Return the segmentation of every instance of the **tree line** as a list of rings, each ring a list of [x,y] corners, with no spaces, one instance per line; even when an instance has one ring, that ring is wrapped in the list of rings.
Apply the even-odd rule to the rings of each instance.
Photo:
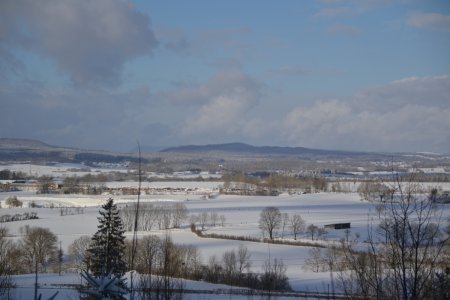
[[[325,236],[327,232],[325,228],[312,224],[306,225],[306,223],[300,214],[294,214],[290,216],[288,213],[283,213],[276,207],[265,207],[260,213],[259,224],[263,237],[267,235],[272,242],[277,237],[283,239],[289,231],[293,236],[295,241],[297,240],[297,236],[304,233],[311,237],[312,242],[313,241]]]
[[[38,216],[36,212],[26,212],[21,214],[17,213],[13,215],[8,214],[2,215],[0,217],[0,223],[12,222],[19,221],[35,219],[38,219]]]
[[[132,231],[134,227],[136,215],[138,218],[137,231],[150,231],[155,228],[162,230],[165,230],[171,228],[180,228],[184,221],[187,219],[188,213],[186,206],[182,203],[174,203],[176,204],[161,205],[145,204],[139,206],[138,213],[136,204],[128,205],[120,210],[119,213],[126,231]]]
[[[323,177],[319,176],[309,176],[291,175],[293,176],[282,174],[272,173],[267,176],[260,177],[256,176],[250,176],[244,173],[232,173],[221,176],[224,183],[220,193],[229,194],[254,195],[276,195],[281,192],[293,190],[302,190],[309,193],[311,192],[326,191],[328,184],[327,180]]]

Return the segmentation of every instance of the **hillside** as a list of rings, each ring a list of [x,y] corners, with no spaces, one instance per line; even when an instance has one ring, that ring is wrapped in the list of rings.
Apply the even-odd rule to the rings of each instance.
[[[59,148],[61,147],[58,147],[52,146],[45,143],[37,140],[27,139],[22,139],[4,138],[0,138],[0,149],[5,149],[9,150],[18,149],[26,150],[24,149],[33,150],[46,150],[50,149]]]
[[[60,162],[72,162],[76,163],[83,162],[88,165],[99,162],[112,163],[118,163],[124,161],[137,161],[137,159],[134,155],[98,150],[90,150],[71,148],[67,147],[53,146],[37,140],[26,139],[0,138],[0,161],[6,162],[9,161],[29,161],[41,163]]]
[[[190,145],[167,148],[160,152],[176,152],[181,153],[204,152],[215,152],[238,153],[248,154],[267,155],[326,155],[343,156],[366,155],[370,153],[330,150],[313,149],[302,147],[292,147],[270,146],[254,146],[243,143],[228,143],[224,144],[194,145]]]
[[[399,170],[405,171],[411,168],[428,168],[434,172],[439,169],[450,167],[450,156],[446,155],[430,153],[392,153],[358,152],[314,149],[302,147],[256,146],[243,143],[228,143],[226,144],[190,145],[167,148],[160,151],[142,151],[142,163],[147,164],[154,170],[165,171],[183,171],[193,169],[198,169],[216,172],[220,170],[225,166],[227,170],[247,171],[252,170],[320,170],[329,169],[343,172],[352,171],[386,171],[391,169],[394,162]],[[41,164],[47,164],[55,162],[64,162],[83,163],[87,165],[94,165],[98,163],[109,163],[138,162],[137,152],[123,153],[110,151],[81,149],[49,145],[49,144],[36,140],[4,138],[0,138],[0,162],[31,162]]]

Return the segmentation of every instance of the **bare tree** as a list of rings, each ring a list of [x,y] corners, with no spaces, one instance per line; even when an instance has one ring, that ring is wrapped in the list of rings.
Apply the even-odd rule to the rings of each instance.
[[[385,241],[385,250],[384,256],[390,263],[389,275],[392,279],[391,282],[398,293],[399,297],[405,299],[413,299],[426,298],[427,294],[427,285],[434,274],[437,266],[437,261],[442,249],[443,243],[442,239],[443,237],[439,222],[442,214],[436,210],[436,206],[433,202],[431,197],[425,197],[417,194],[417,186],[411,181],[404,185],[399,182],[397,186],[398,194],[385,211],[379,229],[382,236],[380,242]]]
[[[191,225],[191,229],[193,225],[195,228],[197,224],[197,223],[199,220],[198,215],[191,214],[190,216],[189,214],[189,222]]]
[[[49,176],[44,176],[46,175],[39,177],[39,185],[38,190],[37,192],[41,194],[46,194],[50,193],[52,184],[53,182],[53,178]]]
[[[282,223],[281,228],[282,226],[282,231],[281,238],[284,238],[285,229],[289,222],[289,217],[288,213],[282,213]]]
[[[182,203],[178,203],[172,206],[156,206],[149,204],[140,205],[138,215],[138,230],[145,231],[151,231],[154,225],[157,223],[160,229],[169,229],[172,222],[173,227],[179,228],[186,218],[187,216],[187,211],[185,205]],[[132,204],[120,210],[119,213],[126,231],[132,231],[135,223],[136,211],[137,206]]]
[[[146,236],[139,241],[138,246],[137,253],[135,258],[136,270],[141,274],[139,283],[143,300],[150,294],[151,295],[153,285],[152,278],[152,274],[155,274],[157,270],[157,257],[161,255],[161,241],[159,237],[152,235],[148,235],[150,236]]]
[[[38,277],[39,267],[41,266],[45,267],[48,262],[54,257],[57,251],[57,238],[50,230],[46,228],[36,227],[25,227],[25,235],[22,240],[22,243],[25,256],[24,258],[28,264],[33,270],[35,274],[35,300],[37,299]]]
[[[201,230],[204,231],[209,219],[208,213],[205,211],[200,213],[199,213],[198,217],[198,221],[201,227]]]
[[[134,222],[135,216],[136,207],[137,206],[133,205],[130,207],[126,207],[122,208],[119,212],[120,217],[123,223],[124,229],[127,231],[132,231],[133,229]]]
[[[63,191],[65,194],[69,194],[78,193],[81,191],[80,184],[80,179],[76,176],[72,177],[68,177],[64,178],[63,185]]]
[[[280,228],[282,221],[282,216],[278,208],[274,207],[266,207],[260,214],[259,224],[259,228],[262,230],[263,234],[268,232],[270,240],[273,240],[275,231],[276,230]]]
[[[362,199],[364,200],[373,201],[379,199],[381,203],[382,202],[389,196],[390,196],[391,190],[385,185],[379,182],[375,181],[365,181],[361,183],[360,184],[357,190],[357,191]]]
[[[173,296],[178,285],[178,290],[181,284],[175,277],[179,276],[180,267],[182,264],[181,258],[178,252],[177,248],[170,237],[167,233],[161,243],[160,262],[161,275],[162,285],[162,293],[163,299],[172,299]]]
[[[226,219],[225,215],[220,215],[219,219],[220,218],[221,225],[223,228],[226,221]]]
[[[314,238],[317,234],[319,229],[318,226],[314,225],[315,224],[311,224],[306,228],[306,232],[311,235],[311,239],[314,240]]]
[[[248,250],[248,248],[241,244],[238,248],[236,256],[237,262],[237,269],[240,280],[241,279],[243,275],[244,271],[248,271],[249,270],[251,266],[251,262],[250,261],[251,255]]]
[[[185,204],[181,203],[176,203],[174,207],[173,214],[173,227],[176,228],[180,228],[181,224],[186,220],[187,216],[187,209]]]
[[[155,210],[153,205],[151,204],[144,204],[146,205],[141,205],[140,209],[142,216],[138,216],[140,221],[138,225],[140,224],[141,226],[141,230],[146,231],[151,231],[157,219],[155,215],[156,214],[156,210]]]
[[[225,278],[225,282],[232,285],[236,274],[237,267],[237,263],[236,254],[232,249],[231,251],[227,251],[223,253],[222,260],[223,269]]]
[[[162,216],[162,228],[166,230],[167,229],[169,229],[171,224],[173,212],[175,210],[170,206],[164,206],[161,208]]]
[[[217,213],[215,212],[211,212],[210,214],[210,218],[211,226],[215,227],[219,219],[219,217]]]
[[[89,270],[90,264],[90,254],[87,250],[90,248],[91,244],[91,237],[89,236],[82,236],[78,238],[69,246],[68,252],[74,261],[76,266],[80,271],[83,270]]]
[[[309,252],[309,257],[305,260],[305,264],[304,267],[308,268],[306,269],[310,269],[314,272],[318,272],[322,270],[324,265],[324,260],[322,256],[322,252],[321,248],[316,247],[312,247],[308,252]]]
[[[263,268],[263,273],[261,276],[261,285],[262,289],[269,291],[269,293],[273,291],[286,291],[291,289],[288,281],[288,277],[286,275],[287,268],[284,264],[282,260],[274,259],[273,261],[269,260],[265,261]]]
[[[301,234],[305,229],[305,222],[302,217],[298,214],[294,214],[291,218],[290,221],[290,226],[292,231],[294,235],[294,240],[296,240],[298,234]]]
[[[182,277],[189,277],[195,280],[197,280],[201,278],[201,257],[200,252],[197,247],[193,246],[194,245],[184,246],[184,267],[185,270],[183,270],[184,276]]]
[[[346,292],[350,294],[359,294],[367,298],[420,299],[446,299],[442,296],[445,290],[433,285],[439,281],[439,275],[445,274],[448,263],[441,264],[445,245],[448,241],[448,235],[442,233],[441,223],[442,207],[434,203],[433,197],[420,194],[421,189],[413,182],[415,178],[411,177],[408,182],[401,182],[398,179],[395,187],[396,193],[386,199],[386,208],[378,213],[381,217],[375,231],[369,226],[367,241],[367,249],[363,252],[354,245],[346,243],[343,249],[348,270],[342,274],[341,284]]]
[[[0,300],[7,294],[9,289],[12,285],[12,281],[11,274],[12,272],[10,256],[11,248],[11,242],[7,239],[8,233],[7,228],[0,227]]]
[[[208,265],[206,268],[206,272],[205,277],[207,281],[214,283],[218,283],[222,270],[222,268],[216,256],[214,255],[210,257],[209,256]]]

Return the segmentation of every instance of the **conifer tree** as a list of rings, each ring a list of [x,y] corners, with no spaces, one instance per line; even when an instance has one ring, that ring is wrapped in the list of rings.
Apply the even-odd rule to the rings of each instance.
[[[112,271],[114,275],[120,277],[126,272],[126,265],[124,261],[125,244],[124,243],[124,231],[123,224],[118,211],[117,207],[114,203],[112,198],[110,198],[100,211],[98,230],[92,238],[92,244],[88,251],[90,254],[90,271],[96,276],[102,276]]]

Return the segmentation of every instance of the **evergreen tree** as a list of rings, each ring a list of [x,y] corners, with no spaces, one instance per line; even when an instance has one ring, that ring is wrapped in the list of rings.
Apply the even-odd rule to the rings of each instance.
[[[120,277],[126,272],[126,265],[124,261],[125,244],[124,243],[124,231],[123,224],[118,211],[117,207],[114,203],[112,198],[110,198],[100,211],[98,230],[92,238],[92,244],[88,251],[90,254],[90,268],[92,273],[96,276],[102,276],[112,271],[114,275]]]

